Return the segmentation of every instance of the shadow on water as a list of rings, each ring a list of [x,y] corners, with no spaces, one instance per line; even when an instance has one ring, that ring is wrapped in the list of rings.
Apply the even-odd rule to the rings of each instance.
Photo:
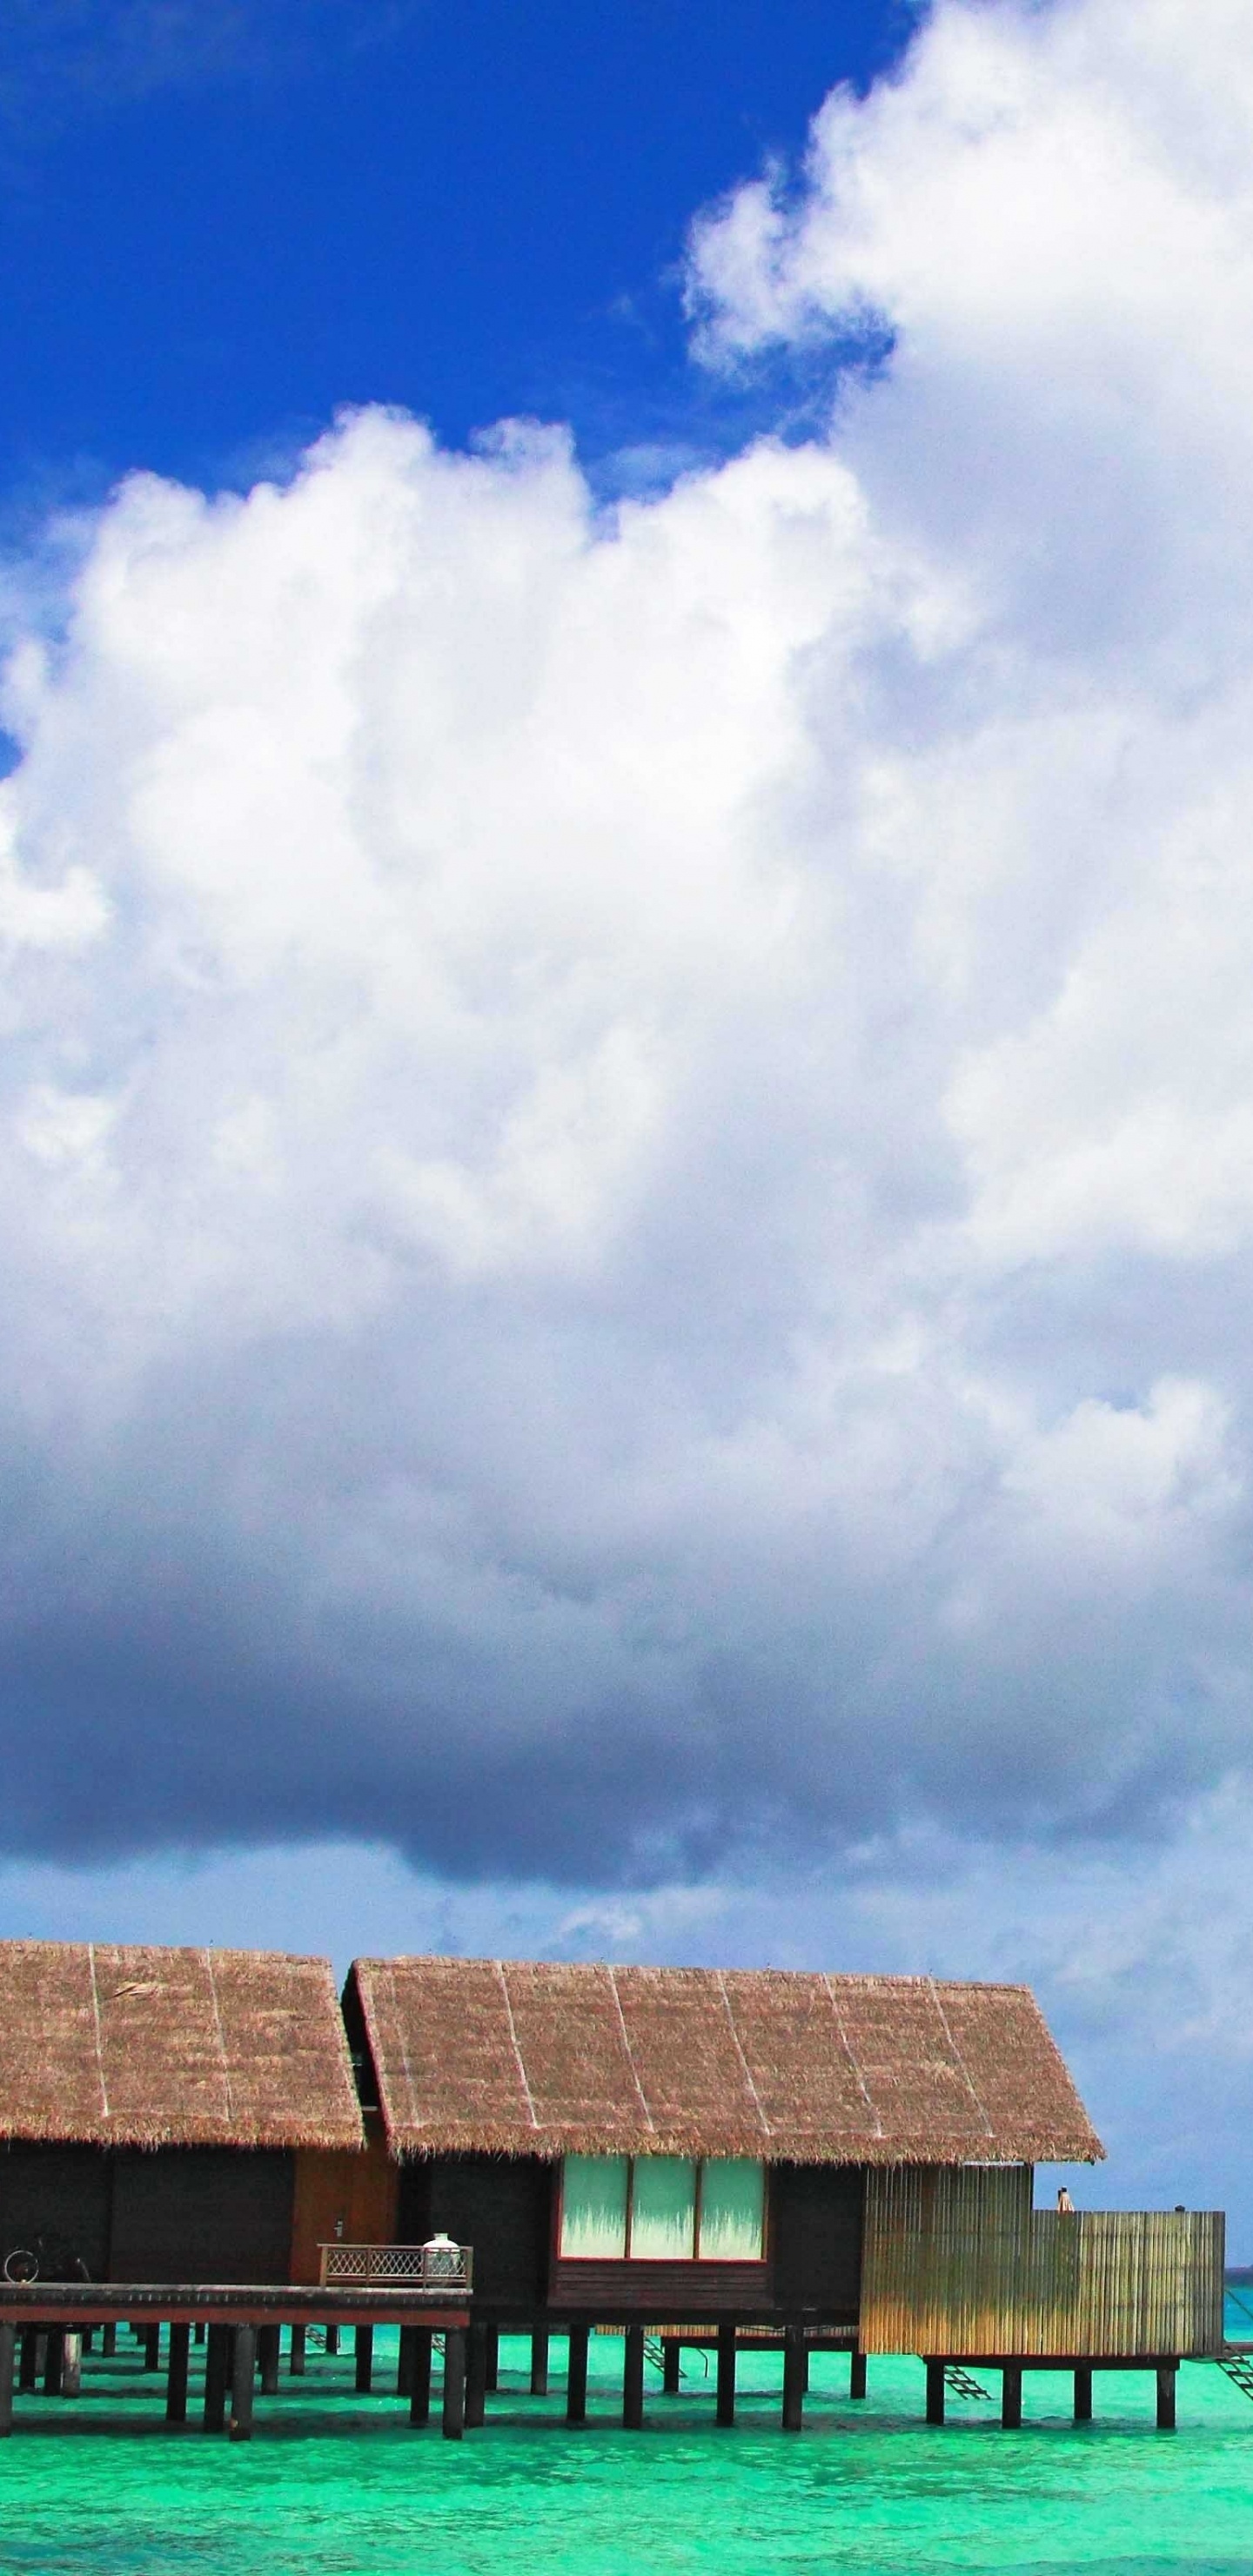
[[[711,2384],[697,2364],[675,2398],[650,2383],[645,2433],[625,2434],[617,2420],[622,2348],[607,2337],[593,2352],[587,2428],[567,2428],[556,2343],[552,2396],[531,2399],[520,2344],[502,2346],[502,2383],[484,2428],[459,2445],[443,2443],[437,2422],[414,2432],[395,2393],[395,2338],[378,2337],[376,2395],[355,2395],[352,2358],[312,2356],[306,2379],[257,2404],[257,2437],[247,2446],[201,2434],[196,2380],[187,2430],[166,2431],[161,2380],[129,2359],[90,2364],[80,2402],[20,2398],[18,2432],[0,2451],[0,2576],[258,2576],[458,2576],[749,2576],[1149,2576],[1249,2576],[1253,2563],[1253,2407],[1210,2365],[1184,2366],[1176,2435],[1155,2432],[1150,2378],[1098,2379],[1096,2421],[1077,2430],[1069,2420],[1069,2381],[1028,2377],[1022,2432],[1003,2433],[993,2384],[986,2399],[952,2404],[944,2429],[924,2426],[922,2367],[913,2361],[872,2361],[867,2403],[848,2400],[846,2360],[816,2358],[804,2434],[780,2434],[778,2357],[746,2356],[737,2427],[716,2429]]]

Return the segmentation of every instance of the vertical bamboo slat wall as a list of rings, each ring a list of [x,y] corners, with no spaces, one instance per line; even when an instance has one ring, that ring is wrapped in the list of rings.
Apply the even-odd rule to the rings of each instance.
[[[1161,2356],[1213,2353],[1222,2347],[1224,2224],[1221,2212],[1034,2212],[1030,2168],[883,2169],[868,2176],[860,2338],[863,2350],[943,2356]]]

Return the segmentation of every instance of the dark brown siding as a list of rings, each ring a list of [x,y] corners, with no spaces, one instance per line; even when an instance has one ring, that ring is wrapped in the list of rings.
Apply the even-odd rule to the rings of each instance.
[[[399,2204],[399,2241],[420,2242],[438,2229],[473,2248],[475,2299],[530,2312],[545,2299],[548,2272],[554,2168],[540,2159],[472,2156],[418,2161],[402,2167]]]
[[[825,2321],[855,2324],[859,2313],[865,2180],[864,2168],[784,2164],[770,2169],[770,2231],[775,2305],[782,2309],[817,2309]]]
[[[768,2263],[624,2260],[555,2260],[552,2269],[552,2304],[563,2311],[580,2309],[605,2319],[629,2310],[657,2322],[698,2320],[723,2313],[767,2312],[772,2304]]]
[[[113,2215],[109,2278],[137,2282],[286,2282],[289,2273],[295,2160],[287,2151],[212,2149],[171,2149],[152,2152],[122,2151],[113,2158]]]
[[[18,2247],[37,2252],[43,2276],[75,2276],[80,2264],[92,2278],[106,2278],[108,2263],[110,2192],[109,2158],[103,2150],[91,2146],[16,2144],[0,2147],[0,2262]]]

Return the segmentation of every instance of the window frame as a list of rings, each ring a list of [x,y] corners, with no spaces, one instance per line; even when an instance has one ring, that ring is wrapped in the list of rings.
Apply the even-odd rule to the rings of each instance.
[[[650,2263],[686,2263],[711,2270],[730,2266],[765,2266],[769,2260],[770,2196],[770,2166],[764,2158],[729,2159],[699,2156],[680,2159],[695,2164],[694,2209],[691,2253],[681,2256],[635,2256],[632,2251],[636,2164],[648,2160],[628,2152],[624,2249],[621,2254],[581,2256],[563,2252],[566,2156],[561,2157],[556,2205],[555,2258],[562,2264],[610,2264],[642,2268]],[[699,2253],[705,2165],[727,2161],[759,2163],[762,2175],[761,2251],[755,2255],[708,2255]]]

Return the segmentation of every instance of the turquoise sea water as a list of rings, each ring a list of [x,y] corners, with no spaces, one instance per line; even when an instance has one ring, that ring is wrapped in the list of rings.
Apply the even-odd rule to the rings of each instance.
[[[869,2400],[849,2402],[845,2358],[816,2356],[802,2435],[778,2431],[780,2358],[743,2358],[738,2425],[719,2432],[700,2356],[686,2356],[682,2393],[666,2399],[651,2368],[646,2431],[628,2435],[617,2426],[622,2344],[594,2337],[588,2427],[564,2426],[563,2344],[553,2339],[553,2396],[530,2398],[523,2342],[502,2343],[501,2385],[485,2428],[453,2446],[437,2430],[412,2431],[394,2394],[395,2336],[376,2336],[376,2396],[355,2396],[350,2351],[333,2363],[311,2354],[308,2378],[257,2404],[257,2434],[249,2446],[163,2427],[163,2380],[144,2373],[126,2335],[116,2364],[88,2363],[81,2402],[19,2398],[17,2434],[0,2449],[0,2568],[9,2576],[333,2576],[713,2576],[954,2576],[960,2570],[1041,2576],[1253,2576],[1253,2406],[1210,2364],[1180,2370],[1177,2433],[1156,2433],[1149,2376],[1097,2375],[1095,2423],[1077,2430],[1069,2420],[1070,2380],[1027,2374],[1022,2432],[1001,2432],[998,2381],[987,2377],[988,2402],[951,2401],[944,2429],[924,2426],[922,2366],[911,2360],[869,2362]],[[1229,2330],[1253,2336],[1253,2322],[1233,2309]]]

